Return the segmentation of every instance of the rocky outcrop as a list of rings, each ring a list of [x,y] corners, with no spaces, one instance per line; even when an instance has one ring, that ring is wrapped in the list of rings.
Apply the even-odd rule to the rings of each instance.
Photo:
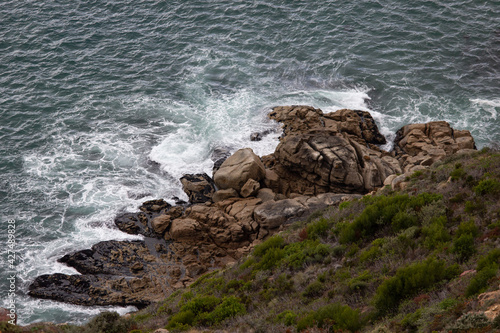
[[[275,107],[269,116],[283,124],[283,133],[274,154],[260,158],[250,149],[240,149],[230,156],[227,149],[214,150],[213,158],[216,163],[213,182],[207,174],[187,175],[180,179],[191,203],[172,206],[164,200],[150,200],[141,205],[138,212],[121,214],[115,218],[115,225],[126,233],[145,236],[143,241],[108,241],[99,243],[88,249],[65,255],[59,261],[77,270],[81,275],[50,274],[38,277],[29,287],[29,295],[85,305],[134,305],[142,307],[165,298],[175,289],[189,285],[199,275],[238,260],[266,237],[282,229],[284,225],[306,217],[313,211],[353,199],[384,185],[402,188],[410,168],[422,168],[449,154],[474,147],[474,143],[467,131],[455,131],[445,122],[404,126],[398,133],[395,153],[384,152],[377,146],[386,142],[369,113],[363,111],[343,110],[324,114],[321,110],[306,106]],[[403,164],[407,173],[400,176]]]
[[[406,125],[397,131],[394,146],[395,153],[405,172],[410,171],[414,171],[416,166],[429,166],[445,157],[461,151],[476,149],[474,139],[468,130],[454,130],[446,121],[437,121],[424,124],[416,124]]]
[[[298,193],[309,195],[332,192],[341,193],[365,193],[382,186],[385,179],[389,175],[401,172],[400,166],[397,160],[388,153],[380,150],[375,144],[385,143],[385,139],[380,133],[372,117],[366,111],[340,110],[332,113],[324,114],[321,110],[306,106],[276,107],[270,115],[271,118],[283,123],[284,134],[273,156],[265,158],[266,165],[278,175],[279,183],[274,190],[282,194]]]

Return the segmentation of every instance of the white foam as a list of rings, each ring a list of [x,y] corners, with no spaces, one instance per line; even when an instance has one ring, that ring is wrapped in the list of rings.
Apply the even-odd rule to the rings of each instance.
[[[95,306],[89,307],[63,303],[49,300],[37,299],[21,296],[16,305],[18,306],[17,313],[18,316],[17,325],[25,325],[38,322],[66,322],[74,324],[83,324],[88,321],[91,317],[105,311],[117,312],[121,315],[131,312],[137,311],[137,308],[133,306],[122,307],[114,306]],[[2,303],[3,308],[8,305],[4,299]]]
[[[497,108],[500,108],[500,99],[486,100],[488,99],[470,99],[471,102],[480,106],[486,111],[490,113],[490,118],[494,119],[495,121],[497,118]]]

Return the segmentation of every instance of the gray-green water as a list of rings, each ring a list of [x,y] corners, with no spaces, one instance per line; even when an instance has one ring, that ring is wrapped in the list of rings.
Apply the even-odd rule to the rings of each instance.
[[[257,144],[247,140],[251,132],[275,128],[265,117],[270,107],[283,104],[309,104],[329,112],[344,107],[371,110],[385,134],[389,135],[406,123],[447,119],[455,128],[471,130],[479,148],[500,141],[500,1],[369,1],[152,1],[5,1],[0,2],[0,240],[7,242],[7,219],[16,219],[16,260],[17,288],[16,303],[20,324],[40,321],[81,322],[103,309],[80,307],[26,297],[26,288],[36,275],[55,272],[76,273],[55,261],[63,254],[88,247],[101,240],[131,238],[113,228],[112,218],[120,211],[133,210],[144,200],[161,197],[184,196],[176,179],[184,173],[211,170],[211,150],[218,147],[239,148],[249,146],[261,154],[273,152],[278,134],[272,134]],[[4,300],[8,292],[8,259],[5,247],[0,255],[0,299]]]

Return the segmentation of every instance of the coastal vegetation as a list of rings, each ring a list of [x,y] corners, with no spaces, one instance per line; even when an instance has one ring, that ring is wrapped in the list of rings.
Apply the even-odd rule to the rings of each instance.
[[[499,281],[500,251],[500,153],[484,149],[474,153],[451,156],[425,170],[419,170],[406,179],[407,185],[404,190],[394,191],[390,186],[380,189],[377,193],[316,212],[303,221],[295,222],[278,234],[269,237],[235,265],[203,275],[187,288],[178,290],[165,300],[124,318],[105,312],[84,326],[61,326],[52,332],[123,332],[146,333],[163,327],[171,332],[194,330],[212,332],[220,331],[235,332],[492,332],[500,330],[500,316],[493,310],[500,305]]]

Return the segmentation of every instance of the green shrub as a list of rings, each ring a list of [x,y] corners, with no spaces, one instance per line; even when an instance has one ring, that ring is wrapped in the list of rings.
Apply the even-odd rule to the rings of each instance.
[[[285,257],[285,252],[283,249],[279,248],[269,248],[265,253],[261,260],[257,263],[255,267],[258,269],[261,269],[266,270],[271,269],[279,265],[280,261]]]
[[[300,331],[304,330],[309,327],[329,327],[332,331],[343,330],[348,330],[355,332],[359,330],[363,327],[363,323],[360,317],[360,314],[358,310],[354,310],[346,305],[343,306],[337,303],[330,304],[323,307],[314,312],[310,313],[298,321],[297,326],[297,330]]]
[[[462,178],[465,178],[466,173],[464,169],[460,167],[455,166],[455,168],[450,174],[452,181],[456,181]]]
[[[331,250],[329,246],[325,244],[323,244],[316,240],[307,240],[297,243],[293,243],[289,244],[284,248],[285,256],[283,262],[289,267],[294,269],[298,269],[302,268],[305,263],[311,263],[322,262],[324,258],[330,254]]]
[[[372,278],[372,274],[367,270],[366,270],[362,272],[357,276],[353,278],[347,283],[350,290],[353,291],[360,291],[368,287],[369,283],[368,283]]]
[[[374,301],[374,305],[381,315],[385,314],[396,309],[400,302],[406,298],[415,295],[421,291],[429,288],[440,281],[451,278],[457,275],[459,270],[458,265],[447,267],[444,260],[438,260],[431,258],[425,261],[415,263],[397,270],[396,275],[383,282],[377,289]]]
[[[324,218],[322,218],[317,221],[310,224],[306,229],[307,233],[309,239],[315,239],[322,238],[328,236],[328,232],[331,227],[331,226],[328,220]]]
[[[257,257],[262,257],[271,249],[277,249],[282,248],[285,244],[284,240],[281,236],[277,235],[271,237],[264,242],[254,247],[253,255]]]
[[[449,241],[451,237],[450,236],[445,226],[446,224],[446,216],[441,216],[436,218],[435,218],[429,226],[423,228],[422,231],[425,236],[424,242],[424,246],[429,249],[435,249],[440,244]]]
[[[190,310],[186,310],[188,311],[182,311],[177,313],[171,317],[166,327],[167,329],[172,330],[174,329],[179,330],[185,330],[190,328],[193,324],[195,320],[195,314]]]
[[[101,313],[95,317],[94,316],[86,326],[85,332],[102,333],[120,333],[127,332],[129,328],[131,323],[127,320],[121,317],[118,313],[114,312],[110,312],[106,311]]]
[[[381,257],[383,254],[382,246],[387,242],[384,238],[379,238],[375,240],[374,240],[368,248],[363,250],[360,254],[359,259],[361,263],[374,260]]]
[[[293,311],[287,310],[278,315],[277,318],[278,321],[283,323],[288,326],[291,326],[296,324],[297,320],[297,313],[296,315]]]
[[[215,296],[200,296],[190,300],[190,301],[181,307],[181,311],[185,312],[190,311],[196,316],[204,312],[211,312],[217,305],[221,303],[221,299]]]
[[[500,192],[500,182],[495,179],[488,178],[479,182],[473,189],[475,193],[479,195],[494,194]]]
[[[462,234],[461,236],[455,239],[453,243],[452,252],[458,255],[461,261],[465,261],[469,259],[476,251],[476,249],[473,236],[470,234]]]
[[[487,289],[489,280],[495,277],[498,269],[497,267],[487,267],[477,272],[476,276],[473,277],[468,286],[465,293],[465,297],[470,297],[478,294],[483,292]]]
[[[442,200],[442,195],[430,193],[422,193],[417,196],[411,197],[406,194],[401,195],[366,197],[362,199],[367,205],[363,211],[356,217],[352,223],[343,225],[340,231],[339,239],[341,243],[347,243],[373,235],[378,230],[385,225],[392,224],[395,229],[403,228],[407,225],[410,226],[417,223],[417,219],[413,218],[407,211],[418,211],[424,206],[437,201]]]
[[[399,211],[392,219],[391,223],[393,231],[397,232],[398,231],[406,229],[410,227],[418,225],[418,220],[417,216],[413,213],[409,213],[406,211]]]
[[[216,325],[220,323],[224,320],[228,318],[233,317],[237,315],[246,313],[246,308],[237,298],[233,296],[229,296],[224,298],[221,304],[218,305],[206,318],[208,323],[212,325]]]
[[[480,271],[486,268],[498,268],[500,263],[500,249],[498,248],[492,250],[486,255],[478,260],[477,271]]]
[[[302,294],[305,297],[309,298],[318,297],[322,295],[325,290],[325,287],[323,283],[319,281],[315,281],[308,285]]]
[[[466,222],[462,222],[459,226],[457,230],[456,235],[457,238],[465,234],[469,234],[474,237],[476,237],[479,235],[479,231],[477,226],[475,225],[474,221],[471,220]]]

